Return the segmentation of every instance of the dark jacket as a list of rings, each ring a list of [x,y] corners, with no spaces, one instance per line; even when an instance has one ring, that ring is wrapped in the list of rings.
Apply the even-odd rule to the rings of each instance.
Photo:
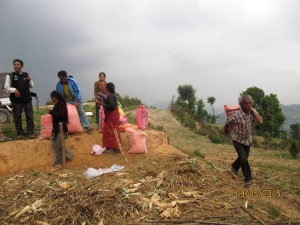
[[[30,85],[29,80],[27,80],[28,73],[24,72],[23,72],[20,74],[14,72],[10,74],[11,83],[11,87],[13,87],[17,89],[20,93],[20,97],[16,98],[15,95],[15,93],[11,93],[10,96],[10,98],[11,102],[16,103],[27,103],[31,102],[32,99],[30,91]]]
[[[117,99],[115,95],[111,94],[109,94],[104,101],[104,102],[103,106],[106,110],[111,111],[115,110],[118,106],[117,105]]]
[[[66,134],[68,131],[67,125],[68,121],[68,112],[67,107],[65,103],[61,101],[60,101],[56,104],[55,104],[51,112],[50,113],[52,116],[53,129],[52,132],[54,134],[58,134],[59,132],[59,123],[62,122],[63,122],[63,130]]]

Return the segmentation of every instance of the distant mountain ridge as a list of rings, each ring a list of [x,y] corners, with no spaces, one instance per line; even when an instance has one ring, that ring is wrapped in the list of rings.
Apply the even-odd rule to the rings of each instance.
[[[290,125],[292,124],[299,123],[300,125],[300,104],[292,104],[290,105],[280,105],[283,113],[286,118],[283,127],[283,129],[289,131],[290,129]],[[220,117],[217,120],[217,124],[225,124],[226,120],[225,112],[217,115]]]

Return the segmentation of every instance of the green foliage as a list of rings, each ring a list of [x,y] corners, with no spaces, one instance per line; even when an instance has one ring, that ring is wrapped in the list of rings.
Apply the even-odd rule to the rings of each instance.
[[[253,101],[253,107],[261,114],[264,119],[264,123],[262,125],[256,124],[255,127],[256,133],[259,135],[263,135],[267,134],[271,136],[272,137],[280,137],[283,131],[282,130],[282,125],[284,124],[285,118],[282,112],[279,101],[277,97],[278,96],[274,94],[266,95],[262,89],[255,87],[250,87],[240,94],[243,95],[249,95],[252,97]]]
[[[281,133],[281,129],[283,124],[285,120],[285,118],[282,112],[279,102],[276,95],[274,94],[270,94],[269,96],[265,96],[263,101],[262,104],[262,115],[264,119],[264,123],[260,126],[257,126],[256,128],[259,134],[265,133],[268,132],[273,137],[279,137]]]
[[[296,158],[300,151],[300,145],[299,140],[292,139],[290,143],[290,147],[289,149],[290,153],[293,158]]]
[[[126,114],[126,115],[128,119],[128,123],[133,124],[137,123],[136,122],[135,113],[130,112]]]
[[[209,134],[208,138],[210,139],[212,143],[217,144],[222,144],[226,143],[226,138],[222,135],[218,134],[214,134],[213,133]]]
[[[118,100],[122,106],[122,107],[127,108],[125,107],[130,107],[134,106],[134,107],[138,106],[142,104],[142,101],[140,99],[136,98],[130,97],[127,95],[126,94],[123,98],[120,94],[117,93],[115,94]]]
[[[202,153],[201,153],[199,149],[197,149],[193,151],[192,154],[197,157],[200,158],[204,159],[205,157],[206,156]]]
[[[186,108],[193,111],[195,108],[196,97],[195,96],[196,90],[192,87],[194,86],[186,84],[184,85],[179,85],[178,89],[177,87],[177,92],[179,96],[177,102],[180,105],[184,108]]]
[[[194,120],[191,114],[185,111],[179,106],[177,104],[173,104],[172,106],[171,104],[171,111],[174,115],[181,123],[183,125],[188,128],[192,130],[196,129],[196,125]]]
[[[41,115],[47,114],[48,113],[48,109],[46,108],[41,108],[37,111],[35,107],[34,109],[34,117],[35,133],[38,134],[40,130],[40,121]],[[3,132],[5,136],[15,139],[17,136],[15,128],[15,126],[14,122],[12,123],[3,124]],[[22,114],[22,118],[23,130],[26,126],[26,120],[25,113]],[[27,138],[26,136],[25,138]]]
[[[290,125],[290,130],[291,128],[290,134],[291,138],[296,139],[300,139],[300,124],[297,123],[295,124]]]
[[[257,87],[253,86],[248,88],[243,92],[240,94],[241,96],[246,95],[250,95],[252,97],[253,101],[253,106],[256,110],[260,111],[261,106],[265,96],[265,94],[263,90]]]
[[[211,96],[207,98],[207,103],[209,103],[212,109],[213,114],[210,119],[210,122],[214,124],[216,123],[217,117],[215,115],[215,111],[213,106],[216,101],[216,98],[212,96]]]
[[[196,101],[196,107],[195,107],[196,109],[194,115],[195,120],[198,122],[205,123],[203,122],[208,121],[208,117],[209,115],[207,111],[204,107],[205,107],[205,105],[202,99],[198,99],[200,100]]]

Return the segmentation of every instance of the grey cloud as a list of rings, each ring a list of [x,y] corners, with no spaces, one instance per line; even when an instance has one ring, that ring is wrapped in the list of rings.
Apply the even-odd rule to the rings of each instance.
[[[151,104],[163,101],[170,101],[179,84],[190,83],[197,89],[197,96],[204,99],[208,96],[216,96],[218,105],[235,103],[239,93],[249,87],[255,85],[269,92],[277,93],[280,100],[285,104],[299,103],[299,94],[295,85],[300,83],[298,60],[300,51],[299,35],[299,1],[293,0],[247,0],[243,1],[203,0],[182,1],[178,0],[162,1],[158,0],[132,1],[121,0],[115,1],[63,1],[13,0],[0,2],[0,50],[0,67],[2,71],[10,71],[13,58],[22,58],[25,62],[25,69],[33,75],[36,84],[35,89],[44,101],[57,82],[57,72],[62,69],[75,76],[80,84],[85,99],[92,98],[92,87],[100,71],[106,71],[109,81],[113,81],[120,93],[142,98],[144,102]],[[13,15],[22,15],[22,19]]]

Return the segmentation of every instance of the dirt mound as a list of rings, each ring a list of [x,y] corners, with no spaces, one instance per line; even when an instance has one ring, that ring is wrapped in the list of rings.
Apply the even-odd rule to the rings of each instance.
[[[52,148],[50,140],[18,140],[20,141],[9,142],[1,144],[0,157],[0,175],[15,172],[35,169],[44,170],[48,170],[53,168],[54,156],[54,152]],[[70,135],[69,139],[66,140],[66,147],[74,153],[74,159],[67,163],[68,168],[103,167],[110,167],[113,163],[122,164],[126,163],[122,154],[108,155],[110,154],[103,154],[100,156],[95,156],[90,154],[92,146],[96,144],[102,145],[102,135],[95,131],[90,134],[85,133],[80,135]],[[167,144],[167,140],[165,134],[157,131],[146,131],[148,137],[147,142],[149,153],[146,157],[149,157],[157,155],[172,154],[177,154],[181,155],[184,154]],[[125,152],[129,151],[129,134],[125,133],[122,133],[122,146]],[[140,156],[127,154],[127,157],[130,163]]]

